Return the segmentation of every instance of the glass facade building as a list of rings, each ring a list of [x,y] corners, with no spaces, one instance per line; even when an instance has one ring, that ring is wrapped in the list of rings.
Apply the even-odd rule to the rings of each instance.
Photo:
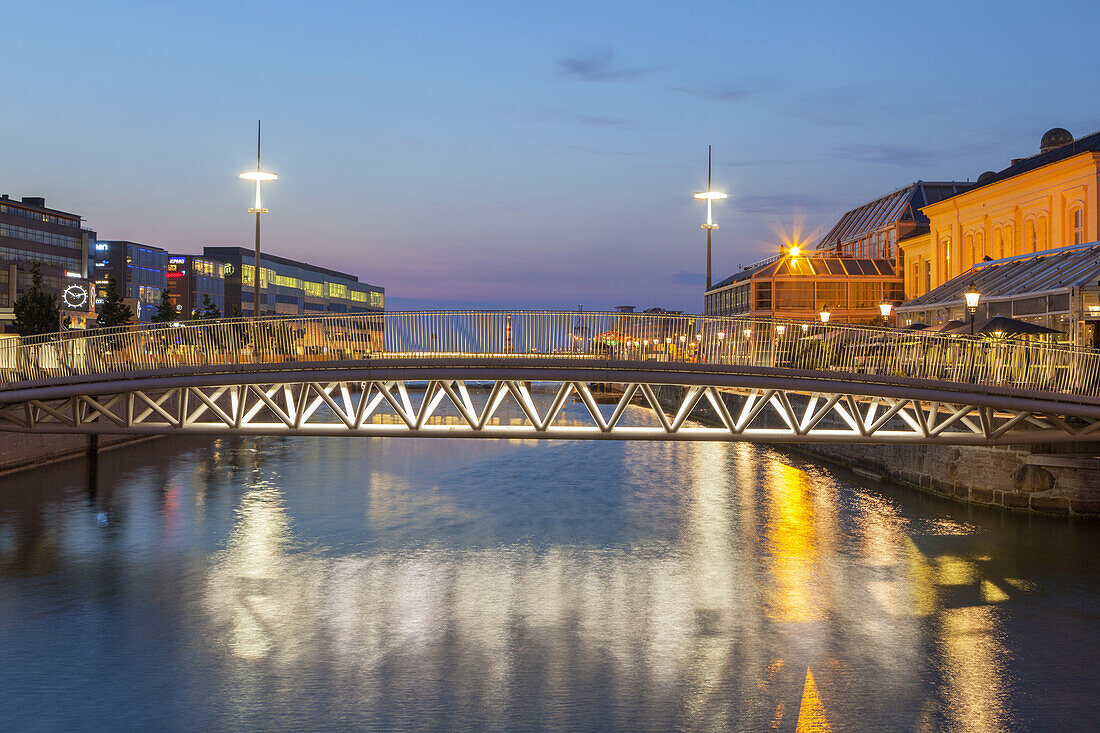
[[[959,182],[930,182],[918,181],[844,213],[836,225],[822,238],[816,249],[847,257],[867,259],[888,259],[894,261],[897,272],[904,272],[904,259],[898,242],[929,230],[929,221],[920,208],[969,190],[974,184]]]
[[[719,316],[751,315],[817,321],[822,308],[827,307],[836,322],[871,323],[881,320],[879,305],[883,299],[898,301],[902,299],[902,283],[892,260],[839,257],[826,252],[809,252],[796,257],[784,255],[758,263],[715,285],[705,295],[705,314]]]
[[[96,304],[101,305],[105,297],[109,275],[114,275],[120,295],[133,311],[138,322],[149,322],[155,312],[167,283],[168,254],[163,248],[122,240],[96,241],[95,247],[96,257],[95,262]]]
[[[381,311],[384,307],[384,288],[361,282],[356,276],[274,255],[261,254],[259,281],[261,292],[261,315],[289,315],[339,313],[361,313]],[[208,247],[204,247],[203,258],[221,263],[224,279],[225,315],[253,316],[254,303],[253,285],[255,281],[254,251],[238,247]]]

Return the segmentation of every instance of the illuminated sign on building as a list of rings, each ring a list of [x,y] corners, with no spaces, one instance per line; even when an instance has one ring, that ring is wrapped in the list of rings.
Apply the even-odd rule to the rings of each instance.
[[[169,271],[165,273],[167,279],[178,279],[184,277],[185,272],[175,271]]]
[[[94,246],[96,251],[108,251],[110,248],[108,244],[102,243],[98,243]]]
[[[83,274],[76,272],[69,270],[65,270],[64,275],[71,278],[81,278]]]
[[[184,264],[186,260],[185,261],[185,257],[170,257],[167,261],[171,264]]]

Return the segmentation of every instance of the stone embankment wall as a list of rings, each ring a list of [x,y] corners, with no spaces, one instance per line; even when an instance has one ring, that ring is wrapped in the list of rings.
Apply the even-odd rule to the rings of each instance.
[[[89,436],[81,434],[66,435],[36,434],[9,432],[0,432],[0,475],[16,471],[32,468],[56,461],[69,459],[87,454],[91,445]],[[150,438],[116,435],[103,435],[98,437],[98,450],[148,439]]]
[[[969,503],[1056,514],[1100,516],[1100,443],[1025,446],[975,447],[925,445],[821,444],[799,444],[782,447],[839,464],[861,473]],[[683,387],[660,387],[657,394],[667,413],[676,409],[682,401]],[[692,416],[713,425],[721,423],[704,402]]]

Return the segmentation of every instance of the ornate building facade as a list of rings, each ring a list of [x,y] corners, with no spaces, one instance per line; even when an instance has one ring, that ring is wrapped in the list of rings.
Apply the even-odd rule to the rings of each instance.
[[[929,221],[928,231],[899,242],[904,258],[905,291],[910,298],[922,296],[981,263],[1096,241],[1100,233],[1100,131],[1076,140],[1063,128],[1055,128],[1044,134],[1038,155],[1014,160],[1004,170],[983,172],[971,189],[923,207],[922,211]]]

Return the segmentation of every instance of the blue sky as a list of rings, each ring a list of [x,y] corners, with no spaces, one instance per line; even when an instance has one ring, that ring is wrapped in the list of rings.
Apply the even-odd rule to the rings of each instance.
[[[386,287],[390,307],[606,307],[629,304],[699,311],[704,267],[703,206],[690,195],[706,185],[706,145],[714,145],[715,182],[732,196],[716,209],[715,279],[776,251],[780,232],[825,230],[845,210],[915,180],[965,180],[1036,151],[1041,133],[1057,124],[1079,136],[1100,129],[1100,88],[1093,35],[1100,19],[1096,3],[1051,1],[1038,6],[1022,2],[542,3],[210,3],[36,2],[5,5],[0,33],[2,67],[0,193],[46,196],[49,205],[83,214],[102,239],[130,239],[193,253],[206,244],[251,245],[250,190],[235,174],[253,165],[255,120],[264,119],[264,166],[281,174],[265,193],[264,250],[341,269]]]

